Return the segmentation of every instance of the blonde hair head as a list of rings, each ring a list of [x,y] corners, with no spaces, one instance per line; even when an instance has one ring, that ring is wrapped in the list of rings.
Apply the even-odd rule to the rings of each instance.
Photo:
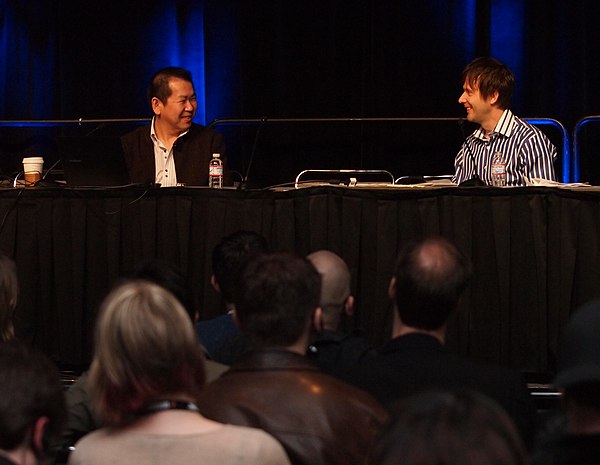
[[[95,409],[105,424],[120,425],[134,419],[147,404],[170,395],[184,395],[195,400],[204,382],[204,357],[190,318],[178,300],[164,288],[146,281],[132,281],[118,287],[109,294],[102,304],[95,330],[95,353],[90,372],[90,390]]]

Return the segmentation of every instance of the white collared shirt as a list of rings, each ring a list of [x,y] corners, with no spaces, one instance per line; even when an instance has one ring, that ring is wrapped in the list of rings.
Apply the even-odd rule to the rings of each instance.
[[[154,126],[155,122],[155,118],[153,118],[151,125],[151,137],[154,146],[155,168],[155,182],[163,187],[171,187],[178,186],[177,177],[174,158],[173,149],[176,144],[178,139],[185,135],[189,131],[186,131],[179,135],[170,149],[167,149],[163,142],[157,137]]]

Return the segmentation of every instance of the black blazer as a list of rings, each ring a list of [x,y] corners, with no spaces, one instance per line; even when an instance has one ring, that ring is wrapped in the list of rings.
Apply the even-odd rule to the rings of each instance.
[[[431,389],[447,389],[466,388],[475,390],[495,400],[510,414],[521,432],[526,443],[530,446],[535,425],[535,405],[529,393],[523,376],[518,371],[503,367],[474,362],[451,353],[435,338],[426,334],[414,333],[392,339],[381,348],[374,357],[363,360],[350,374],[349,381],[371,393],[385,405],[389,405],[402,398],[420,391]]]
[[[193,123],[186,135],[178,139],[174,147],[174,156],[177,180],[185,185],[208,186],[208,171],[209,163],[213,153],[220,153],[223,161],[224,169],[226,165],[225,148],[221,135],[206,127]],[[150,134],[150,126],[146,125],[135,129],[129,133],[122,136],[121,141],[131,183],[151,183],[155,181],[155,167],[154,146]]]

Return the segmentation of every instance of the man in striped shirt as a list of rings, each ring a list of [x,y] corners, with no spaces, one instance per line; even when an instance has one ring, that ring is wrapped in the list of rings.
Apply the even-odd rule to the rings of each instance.
[[[507,186],[524,186],[527,178],[539,178],[555,180],[554,162],[557,156],[556,148],[540,130],[517,117],[508,108],[515,84],[514,76],[507,66],[492,58],[485,57],[474,59],[463,71],[463,92],[458,101],[467,110],[467,120],[481,126],[467,137],[455,159],[455,174],[452,180],[458,184],[477,177],[487,185],[492,185],[491,170],[491,162],[495,153],[502,152],[506,164]]]

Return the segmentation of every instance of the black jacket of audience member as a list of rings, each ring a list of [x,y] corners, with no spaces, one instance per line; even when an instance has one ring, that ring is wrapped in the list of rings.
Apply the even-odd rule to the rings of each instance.
[[[315,340],[309,345],[306,356],[311,361],[323,371],[339,378],[343,378],[359,361],[368,356],[373,354],[374,350],[367,340],[357,333],[348,334],[338,331],[329,331],[325,330],[320,332]]]
[[[484,364],[465,359],[449,352],[435,337],[421,333],[412,333],[389,340],[378,352],[377,356],[363,360],[352,372],[350,379],[351,383],[370,392],[386,406],[397,400],[420,391],[431,389],[471,388],[495,400],[510,414],[522,434],[526,444],[531,445],[532,437],[535,426],[535,406],[528,392],[524,379],[518,371],[498,366]]]

